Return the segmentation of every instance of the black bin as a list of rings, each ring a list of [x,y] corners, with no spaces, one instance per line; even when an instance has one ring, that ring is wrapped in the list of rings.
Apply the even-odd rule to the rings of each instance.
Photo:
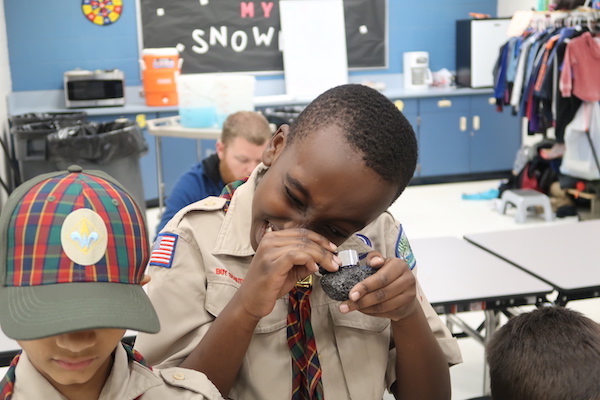
[[[84,169],[95,169],[104,171],[121,183],[134,197],[145,211],[145,203],[139,158],[147,152],[148,148],[141,131],[136,123],[127,119],[119,119],[109,122],[85,122],[67,119],[58,119],[11,126],[11,132],[15,145],[15,156],[18,162],[20,178],[22,182],[43,173],[65,170],[72,164],[80,165]]]

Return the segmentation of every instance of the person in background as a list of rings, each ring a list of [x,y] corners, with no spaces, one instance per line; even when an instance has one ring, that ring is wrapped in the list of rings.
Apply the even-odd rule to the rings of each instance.
[[[13,192],[2,209],[0,225],[0,325],[6,336],[17,341],[23,350],[13,361],[0,385],[0,399],[5,400],[134,400],[171,399],[222,400],[220,393],[205,375],[196,371],[177,368],[153,372],[139,354],[120,341],[127,329],[151,333],[159,332],[160,325],[155,311],[142,287],[149,279],[144,273],[149,254],[148,236],[144,215],[131,196],[115,181],[101,171],[83,171],[77,166],[71,166],[68,171],[44,174],[24,183]]]
[[[588,400],[600,399],[600,325],[576,311],[561,307],[544,307],[512,318],[494,334],[486,347],[486,356],[489,366],[491,389],[492,400],[563,400],[567,399]]]
[[[242,400],[321,399],[382,399],[387,389],[399,399],[439,400],[450,399],[449,365],[461,362],[459,346],[429,303],[416,278],[416,262],[403,229],[386,209],[400,196],[414,174],[417,158],[417,142],[412,126],[388,98],[365,85],[348,84],[332,88],[313,100],[290,126],[281,125],[263,152],[262,162],[247,179],[228,185],[221,197],[210,197],[186,207],[170,220],[159,235],[150,258],[149,273],[153,279],[147,290],[165,329],[155,335],[139,334],[135,346],[158,368],[180,366],[204,372],[225,397]],[[348,288],[349,301],[336,301],[326,295],[321,284],[320,266],[327,272],[337,271],[342,261],[337,252],[352,249],[363,255],[362,263],[372,267],[373,275]]]
[[[218,196],[226,184],[248,176],[261,160],[262,153],[272,135],[272,131],[266,118],[258,112],[246,111],[240,111],[228,116],[224,123],[220,140],[216,144],[216,153],[207,157],[179,177],[166,201],[165,208],[157,227],[156,232],[160,232],[167,222],[181,209],[186,206],[209,196]]]

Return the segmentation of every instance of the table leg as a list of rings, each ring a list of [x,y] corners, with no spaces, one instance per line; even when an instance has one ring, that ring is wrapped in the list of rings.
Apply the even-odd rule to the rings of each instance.
[[[160,136],[155,136],[156,157],[157,173],[157,183],[159,202],[159,212],[162,214],[164,207],[164,183],[163,179],[162,156],[162,142]]]
[[[485,316],[484,327],[485,331],[484,342],[484,382],[483,389],[484,395],[488,396],[491,394],[490,385],[490,381],[489,368],[487,362],[485,358],[485,348],[494,332],[499,328],[500,322],[500,313],[493,310],[484,310]]]

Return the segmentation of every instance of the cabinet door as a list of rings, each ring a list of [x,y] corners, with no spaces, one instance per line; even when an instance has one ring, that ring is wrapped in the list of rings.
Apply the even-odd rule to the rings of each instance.
[[[471,96],[471,119],[469,126],[471,136],[470,155],[470,172],[483,172],[511,170],[521,142],[520,118],[512,115],[505,109],[503,113],[496,111],[495,100],[489,95]]]
[[[470,108],[470,97],[457,97],[445,98],[427,98],[419,100],[420,120],[419,132],[420,176],[431,176],[469,173],[469,141],[468,124]]]

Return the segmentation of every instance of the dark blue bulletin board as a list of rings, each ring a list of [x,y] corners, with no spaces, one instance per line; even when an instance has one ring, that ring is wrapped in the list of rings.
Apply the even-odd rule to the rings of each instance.
[[[183,59],[182,73],[235,72],[283,72],[283,60],[279,45],[280,18],[279,13],[279,1],[199,0],[139,0],[140,7],[143,48],[178,47]],[[387,0],[344,0],[344,6],[348,63],[349,68],[387,68]],[[307,29],[322,29],[326,32],[326,27],[307,26]]]

